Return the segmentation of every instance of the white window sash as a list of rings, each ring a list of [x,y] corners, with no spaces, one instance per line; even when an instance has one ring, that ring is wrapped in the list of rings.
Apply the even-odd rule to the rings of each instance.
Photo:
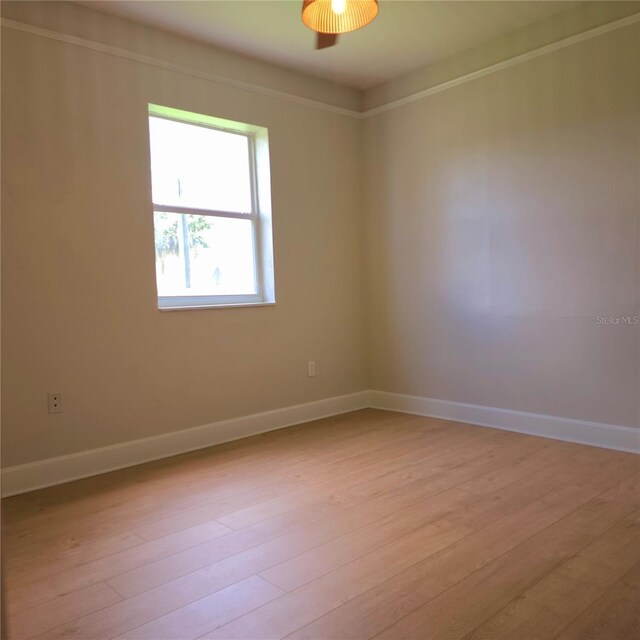
[[[214,217],[234,218],[235,219],[254,220],[258,218],[258,214],[249,212],[235,212],[188,207],[172,205],[164,205],[154,204],[153,206],[154,212],[163,212],[186,215],[194,215]]]
[[[231,295],[209,295],[157,296],[158,308],[163,310],[191,308],[203,308],[219,306],[238,306],[274,304],[272,275],[268,280],[264,271],[263,234],[259,195],[256,134],[253,128],[246,131],[240,131],[233,128],[205,122],[200,122],[182,119],[179,115],[173,116],[150,111],[150,116],[227,132],[246,137],[248,141],[248,152],[249,158],[251,202],[252,212],[238,212],[153,203],[153,212],[171,213],[181,215],[193,215],[247,220],[251,222],[253,238],[254,268],[254,281],[256,285],[256,293]]]

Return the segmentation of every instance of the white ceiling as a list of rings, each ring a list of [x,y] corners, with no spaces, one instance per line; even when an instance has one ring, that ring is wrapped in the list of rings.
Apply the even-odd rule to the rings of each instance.
[[[481,1],[380,0],[380,14],[372,24],[359,31],[342,36],[337,47],[318,51],[314,50],[314,34],[303,25],[300,18],[302,0],[216,0],[212,1],[130,0],[93,0],[82,4],[143,23],[169,30],[234,51],[351,86],[364,89],[393,78],[579,4],[575,1],[553,0]]]

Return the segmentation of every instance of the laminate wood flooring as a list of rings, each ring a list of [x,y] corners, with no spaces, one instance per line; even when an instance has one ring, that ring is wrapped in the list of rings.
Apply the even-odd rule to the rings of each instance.
[[[375,410],[362,410],[7,499],[3,509],[3,549],[9,638],[149,639],[278,639],[563,640],[631,640],[640,638],[640,465],[638,456],[464,424]]]

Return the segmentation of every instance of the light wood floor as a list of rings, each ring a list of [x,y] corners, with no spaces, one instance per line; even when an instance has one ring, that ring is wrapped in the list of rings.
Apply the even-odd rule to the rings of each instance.
[[[636,456],[455,423],[371,410],[365,410],[9,499],[4,504],[4,553],[10,638],[276,639],[495,639],[628,640],[640,637],[639,465]]]

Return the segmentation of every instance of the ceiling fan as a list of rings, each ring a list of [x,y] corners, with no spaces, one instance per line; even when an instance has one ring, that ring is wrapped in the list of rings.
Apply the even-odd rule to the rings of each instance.
[[[302,20],[305,25],[317,33],[316,49],[323,49],[337,44],[338,34],[354,31],[365,26],[374,20],[379,11],[378,0],[303,0],[302,15]]]

